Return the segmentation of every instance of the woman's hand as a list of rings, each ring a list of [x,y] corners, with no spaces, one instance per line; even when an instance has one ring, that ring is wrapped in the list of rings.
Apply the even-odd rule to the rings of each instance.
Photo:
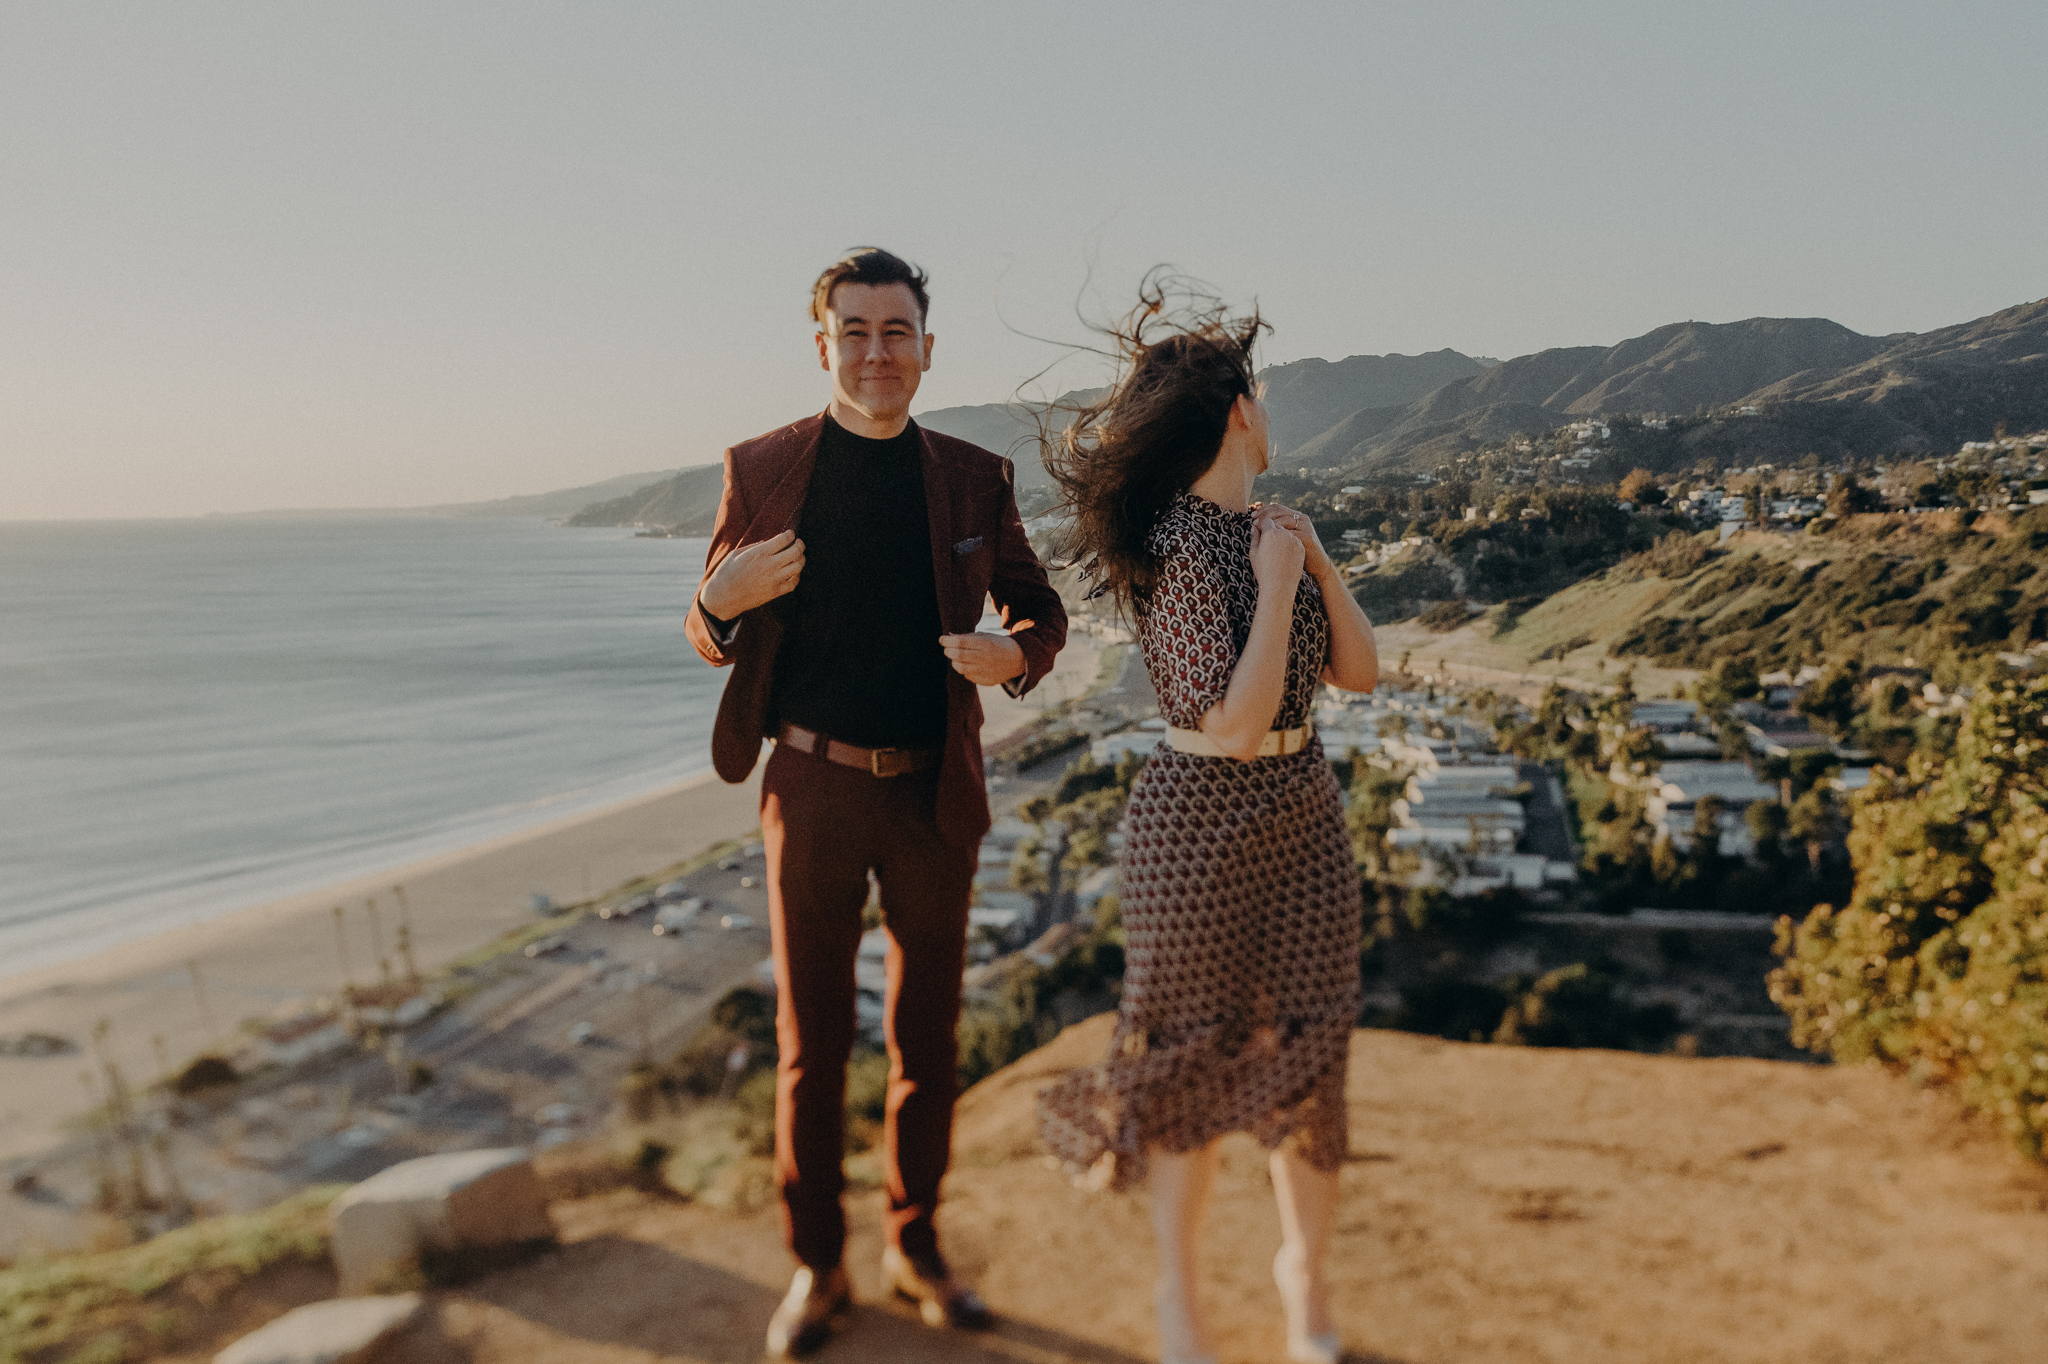
[[[1305,560],[1305,551],[1300,539],[1262,514],[1253,520],[1249,555],[1262,598],[1269,593],[1283,594],[1286,600],[1291,600],[1298,587]]]
[[[1304,551],[1304,566],[1310,575],[1322,580],[1334,573],[1335,567],[1325,551],[1309,517],[1301,512],[1277,503],[1269,503],[1260,505],[1257,516],[1277,529],[1287,532],[1300,542]]]

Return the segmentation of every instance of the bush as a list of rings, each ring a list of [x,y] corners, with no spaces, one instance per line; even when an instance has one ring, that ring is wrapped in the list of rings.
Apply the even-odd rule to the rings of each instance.
[[[1491,1039],[1499,1044],[1551,1047],[1597,1047],[1621,1049],[1662,1044],[1677,1033],[1680,1019],[1671,1004],[1634,1007],[1620,994],[1618,977],[1602,966],[1578,963],[1548,972],[1527,985],[1507,1007]]]
[[[124,1249],[51,1258],[30,1258],[0,1271],[0,1360],[56,1359],[59,1347],[89,1339],[103,1358],[155,1358],[179,1343],[167,1315],[190,1310],[202,1314],[233,1290],[281,1263],[324,1263],[328,1252],[327,1205],[348,1186],[336,1183],[313,1188],[258,1212],[209,1218]]]
[[[869,1149],[879,1138],[885,1117],[890,1073],[890,1062],[885,1050],[864,1046],[856,1049],[848,1068],[845,1106],[847,1119],[845,1133],[847,1150],[851,1153]]]
[[[1849,843],[1856,879],[1844,906],[1820,905],[1798,923],[1780,918],[1776,948],[1784,963],[1769,976],[1770,995],[1791,1018],[1793,1042],[1843,1062],[1874,1063],[1953,1090],[1965,1104],[1998,1119],[2023,1151],[2039,1156],[2048,1127],[2048,833],[2048,679],[1981,689],[1963,718],[1954,753],[1944,760],[1916,751],[1903,774],[1882,768],[1854,803]]]
[[[1500,986],[1452,977],[1434,977],[1401,990],[1402,1005],[1390,1022],[1394,1028],[1460,1041],[1487,1042],[1499,1026],[1511,998]]]
[[[962,1090],[1049,1042],[1061,1031],[1061,1008],[1079,1001],[1088,1007],[1114,1008],[1120,992],[1125,960],[1120,918],[1113,906],[1105,911],[1099,907],[1096,931],[1073,946],[1056,962],[1041,968],[1021,958],[1014,959],[1009,976],[992,996],[971,1000],[964,1006],[958,1031],[958,1077]]]
[[[1617,575],[1631,581],[1652,576],[1668,579],[1687,577],[1709,563],[1716,554],[1698,535],[1687,532],[1674,532],[1659,537],[1651,547],[1627,558],[1617,568]]]
[[[665,1076],[674,1089],[700,1098],[726,1093],[753,1074],[775,1065],[778,1056],[772,996],[744,985],[731,990],[714,1005],[710,1021],[691,1036],[666,1067]],[[729,1063],[736,1047],[747,1048],[747,1063],[734,1073]]]
[[[1017,771],[1023,772],[1087,742],[1087,732],[1071,728],[1055,728],[1035,734],[998,756],[1009,761]]]
[[[231,1063],[225,1057],[209,1054],[194,1059],[171,1080],[171,1087],[178,1095],[190,1095],[209,1089],[236,1083],[240,1078]]]
[[[1471,612],[1466,600],[1461,597],[1444,600],[1432,605],[1417,617],[1418,624],[1434,632],[1445,633],[1462,627],[1470,618]]]
[[[1524,595],[1510,598],[1502,605],[1495,623],[1494,632],[1496,637],[1512,632],[1518,626],[1523,615],[1545,599],[1538,595]]]

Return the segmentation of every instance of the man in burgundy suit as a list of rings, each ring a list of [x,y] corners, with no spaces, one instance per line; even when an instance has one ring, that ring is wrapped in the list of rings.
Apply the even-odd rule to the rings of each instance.
[[[827,411],[728,450],[721,510],[686,631],[707,662],[733,666],[713,731],[714,766],[728,782],[746,779],[766,738],[776,740],[761,787],[778,1013],[777,1165],[790,1247],[801,1264],[768,1332],[770,1352],[791,1355],[818,1343],[849,1299],[841,1202],[845,1070],[855,1036],[855,961],[872,872],[889,934],[885,1028],[891,1063],[884,1133],[890,1218],[883,1277],[934,1325],[985,1326],[988,1309],[946,1269],[932,1221],[949,1155],[966,927],[979,840],[991,824],[982,771],[978,685],[1021,694],[1046,674],[1065,639],[1065,611],[1028,543],[1015,503],[1011,461],[911,423],[908,411],[931,355],[925,274],[885,251],[862,247],[823,272],[812,292],[819,357],[832,382]],[[990,595],[1003,615],[1004,633],[975,632]]]

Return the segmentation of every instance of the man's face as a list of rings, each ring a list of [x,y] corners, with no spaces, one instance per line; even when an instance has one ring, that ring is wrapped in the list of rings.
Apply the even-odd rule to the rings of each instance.
[[[929,368],[933,338],[923,331],[916,300],[908,285],[896,283],[881,285],[842,283],[833,289],[817,339],[821,366],[831,374],[835,400],[874,421],[892,424],[906,418],[923,373]]]

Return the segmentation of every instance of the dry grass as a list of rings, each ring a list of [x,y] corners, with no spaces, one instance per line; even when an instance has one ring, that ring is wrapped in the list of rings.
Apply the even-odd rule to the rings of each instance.
[[[106,1364],[152,1357],[165,1350],[221,1334],[252,1306],[247,1289],[262,1278],[289,1279],[290,1285],[273,1284],[285,1298],[311,1300],[332,1291],[326,1208],[346,1185],[319,1186],[260,1212],[206,1219],[132,1247],[88,1254],[26,1259],[0,1272],[0,1364],[41,1364],[45,1360],[79,1358]]]

